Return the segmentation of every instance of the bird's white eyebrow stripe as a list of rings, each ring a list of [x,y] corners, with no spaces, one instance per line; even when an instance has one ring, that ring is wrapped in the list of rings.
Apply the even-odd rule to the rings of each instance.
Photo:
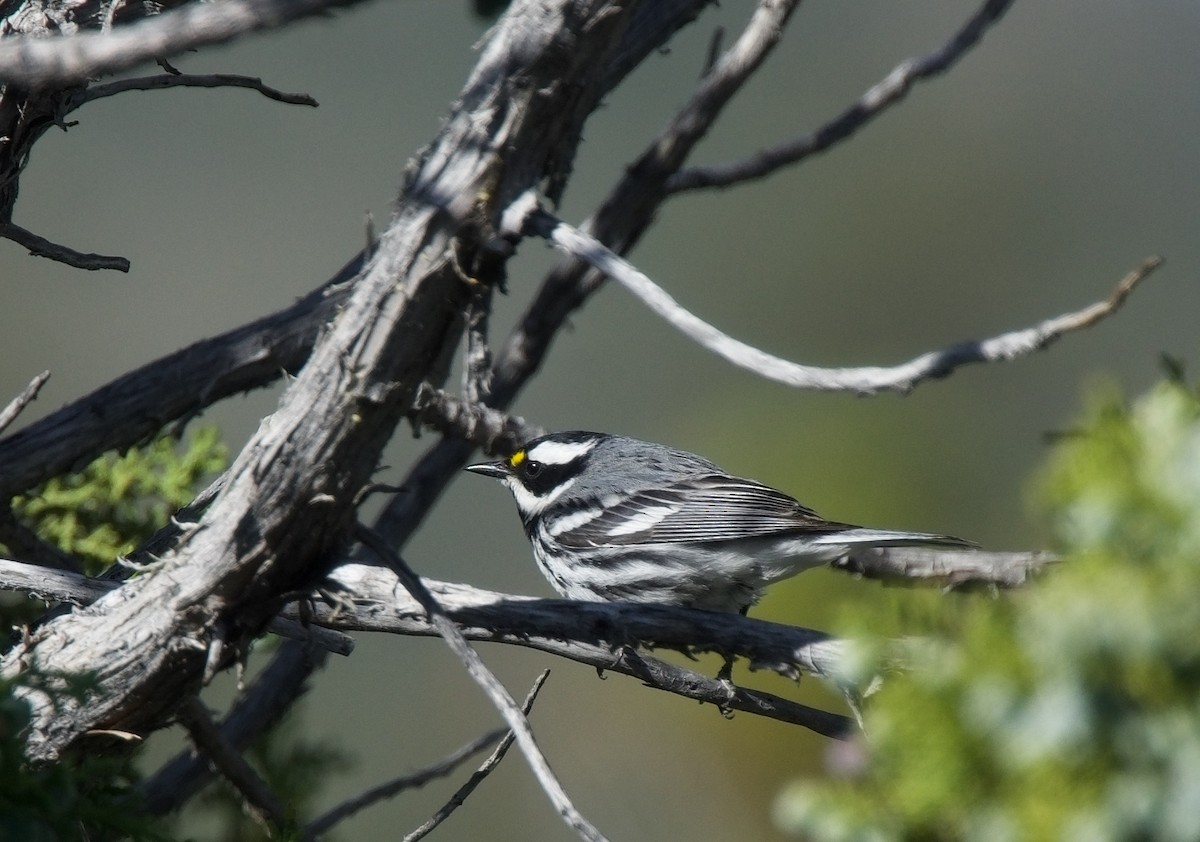
[[[591,451],[596,445],[596,441],[566,442],[545,441],[536,445],[526,452],[527,459],[549,465],[566,465]]]

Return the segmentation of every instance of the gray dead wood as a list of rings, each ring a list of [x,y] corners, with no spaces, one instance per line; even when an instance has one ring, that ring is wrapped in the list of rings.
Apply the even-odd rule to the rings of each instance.
[[[460,314],[472,283],[496,283],[504,266],[492,232],[501,211],[514,197],[541,183],[554,199],[565,182],[584,121],[614,80],[593,71],[612,64],[628,18],[620,3],[530,2],[511,8],[483,47],[478,65],[440,133],[411,169],[396,215],[345,304],[318,341],[306,365],[231,468],[225,488],[201,520],[155,568],[89,606],[49,621],[7,656],[0,667],[9,676],[32,662],[45,671],[93,672],[97,689],[87,703],[54,709],[46,695],[27,691],[34,710],[27,753],[31,760],[48,760],[87,740],[86,732],[101,727],[143,733],[159,727],[208,670],[229,661],[243,641],[257,634],[279,607],[279,595],[303,586],[336,551],[352,521],[354,495],[369,481],[381,450],[423,379],[435,381],[461,332]]]

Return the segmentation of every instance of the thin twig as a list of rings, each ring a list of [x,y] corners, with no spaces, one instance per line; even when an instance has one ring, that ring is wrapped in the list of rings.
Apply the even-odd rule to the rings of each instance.
[[[33,378],[23,391],[11,400],[0,412],[0,433],[11,425],[24,409],[35,400],[42,387],[47,382],[51,375],[50,371],[46,370]]]
[[[179,713],[181,721],[189,733],[197,749],[207,755],[224,777],[242,796],[253,815],[276,831],[281,831],[287,826],[287,813],[282,803],[258,774],[226,739],[213,721],[210,713],[198,697],[193,696],[181,706]]]
[[[436,813],[420,826],[405,836],[402,842],[417,842],[437,827],[457,809],[501,762],[514,741],[514,733],[509,729],[501,741],[485,761]],[[528,716],[539,692],[549,674],[549,669],[545,669],[537,678],[522,704],[522,712]]]
[[[965,364],[1012,360],[1042,349],[1067,334],[1093,325],[1117,311],[1137,284],[1162,263],[1162,258],[1150,257],[1128,274],[1107,299],[1044,321],[1035,326],[983,340],[968,340],[917,357],[905,363],[890,367],[826,368],[799,364],[772,355],[728,335],[688,311],[649,278],[591,236],[539,209],[525,216],[529,228],[565,252],[584,260],[622,285],[651,310],[695,342],[729,362],[769,380],[795,388],[826,391],[847,391],[865,395],[888,391],[907,393],[924,381],[943,378]],[[514,203],[512,221],[520,218],[524,199]]]
[[[308,94],[282,92],[264,84],[260,78],[229,74],[181,74],[177,72],[152,76],[124,79],[83,89],[72,97],[68,110],[73,110],[86,103],[132,90],[148,91],[179,87],[217,88],[226,87],[237,87],[251,89],[270,99],[283,103],[318,107],[318,102]]]
[[[463,663],[471,677],[486,693],[513,731],[525,757],[541,786],[565,822],[577,832],[580,837],[591,842],[602,842],[605,838],[576,808],[553,772],[538,745],[526,718],[508,692],[482,661],[422,582],[395,551],[374,532],[361,525],[356,531],[357,537],[394,571],[400,582],[425,611],[429,621]]]
[[[854,105],[810,135],[771,147],[746,159],[729,163],[683,169],[668,181],[668,191],[672,193],[711,187],[724,187],[767,176],[782,167],[797,163],[813,154],[821,152],[848,138],[905,96],[915,83],[944,73],[981,40],[986,30],[1001,19],[1013,0],[988,0],[945,45],[924,56],[904,61],[862,96]]]
[[[511,732],[506,728],[499,728],[480,736],[433,764],[414,773],[399,776],[342,802],[309,823],[304,830],[303,839],[311,842],[354,814],[380,801],[388,799],[405,790],[419,788],[431,781],[450,774],[469,758],[499,741]]]
[[[116,26],[110,31],[49,38],[8,38],[0,47],[0,77],[5,83],[30,88],[69,84],[132,67],[146,60],[174,55],[199,46],[227,41],[249,32],[280,26],[298,18],[319,14],[334,6],[348,6],[360,0],[227,0],[227,2],[187,6],[127,25]]]
[[[45,257],[78,268],[89,270],[115,270],[128,273],[130,267],[129,259],[118,256],[112,256],[81,252],[48,240],[14,223],[0,224],[0,237],[8,239],[28,249],[31,255]]]

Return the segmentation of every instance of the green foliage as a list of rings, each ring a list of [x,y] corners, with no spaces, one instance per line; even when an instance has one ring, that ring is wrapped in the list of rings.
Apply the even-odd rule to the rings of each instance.
[[[25,842],[66,842],[105,838],[127,838],[147,842],[168,839],[155,829],[154,823],[136,810],[131,786],[134,779],[127,760],[95,757],[69,760],[34,768],[25,763],[23,752],[25,733],[31,717],[29,704],[15,694],[17,682],[0,680],[0,796],[0,840],[21,840]],[[79,680],[52,681],[32,670],[28,670],[17,680],[59,699],[69,695],[80,699],[87,694],[88,682]]]
[[[79,473],[54,478],[31,495],[14,498],[13,509],[41,538],[89,564],[89,573],[95,573],[123,553],[127,553],[163,526],[174,511],[192,500],[201,481],[225,468],[228,453],[215,426],[201,426],[181,453],[173,436],[163,435],[143,447],[132,448],[123,454],[109,453],[98,458]]]
[[[1160,385],[1129,409],[1110,397],[1095,401],[1081,430],[1061,440],[1040,483],[1040,494],[1065,557],[1062,564],[1022,592],[951,599],[904,592],[899,598],[922,606],[904,610],[905,633],[922,636],[922,645],[910,647],[906,672],[888,677],[866,712],[868,761],[859,775],[829,782],[797,782],[778,799],[777,820],[788,831],[816,840],[1200,840],[1200,507],[1200,396],[1178,380]]]

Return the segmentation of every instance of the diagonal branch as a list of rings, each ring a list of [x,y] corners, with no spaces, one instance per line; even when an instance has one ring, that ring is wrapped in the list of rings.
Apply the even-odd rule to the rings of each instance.
[[[744,160],[723,164],[689,168],[676,173],[667,184],[671,193],[710,187],[724,187],[767,176],[784,166],[791,165],[847,139],[905,96],[915,83],[944,73],[979,42],[988,28],[998,22],[1013,0],[986,0],[983,5],[947,43],[932,53],[902,62],[847,110],[812,134],[774,146]]]
[[[295,641],[289,641],[277,649],[269,663],[238,698],[219,726],[223,740],[239,751],[244,750],[260,735],[272,728],[283,718],[299,697],[307,691],[309,677],[325,663],[327,656],[319,647]],[[146,777],[138,787],[147,810],[153,815],[165,815],[177,810],[200,790],[213,776],[213,771],[204,758],[192,751],[184,750],[161,766],[155,773]]]
[[[486,666],[432,594],[401,558],[382,538],[365,527],[357,529],[357,537],[393,571],[404,588],[420,605],[429,623],[464,664],[470,677],[483,689],[510,727],[539,783],[565,822],[588,842],[604,842],[605,837],[577,810],[552,770],[537,743],[527,719],[506,689]]]
[[[390,798],[403,791],[420,787],[433,780],[447,775],[472,756],[494,744],[498,744],[484,765],[455,793],[450,802],[421,827],[427,828],[420,836],[406,835],[405,840],[420,838],[439,824],[462,803],[503,757],[513,740],[513,731],[501,727],[479,737],[426,768],[395,778],[345,801],[310,822],[304,829],[303,838],[306,842],[312,842],[350,816],[380,801]],[[522,712],[527,716],[550,671],[544,669],[534,683],[521,707]]]
[[[0,412],[0,433],[13,423],[26,407],[36,399],[38,394],[50,377],[50,371],[46,370],[34,377],[22,392],[12,399]]]
[[[183,704],[180,710],[180,718],[198,750],[205,754],[243,798],[251,814],[273,831],[280,832],[287,827],[287,812],[282,803],[253,768],[229,742],[213,721],[210,713],[198,697],[194,696]]]
[[[416,842],[430,833],[455,811],[499,764],[503,759],[515,738],[513,733],[510,729],[486,760],[434,815],[416,829],[405,836],[402,842]],[[537,678],[522,705],[523,713],[528,716],[537,695],[549,674],[549,670],[545,669]]]
[[[92,460],[109,449],[123,449],[149,438],[173,420],[189,417],[222,398],[269,384],[287,372],[296,372],[309,356],[319,330],[346,300],[351,280],[362,270],[364,255],[359,253],[325,283],[287,308],[147,363],[0,440],[0,463],[6,467],[0,479],[0,499],[11,497]]]
[[[827,368],[799,364],[777,357],[727,335],[681,306],[664,290],[593,237],[539,209],[528,212],[529,203],[537,201],[528,196],[516,203],[506,218],[506,229],[534,232],[568,254],[580,258],[618,282],[656,314],[697,343],[731,363],[772,381],[796,388],[826,391],[850,391],[864,396],[885,391],[907,393],[924,381],[945,377],[965,364],[1011,360],[1044,348],[1069,333],[1088,328],[1117,311],[1139,282],[1163,263],[1160,257],[1150,257],[1124,277],[1109,298],[1029,327],[982,340],[968,340],[891,367]]]

